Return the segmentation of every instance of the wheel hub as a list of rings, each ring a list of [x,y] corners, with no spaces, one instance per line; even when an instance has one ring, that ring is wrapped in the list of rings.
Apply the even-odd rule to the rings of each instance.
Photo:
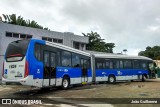
[[[68,87],[68,81],[66,79],[63,81],[63,85],[65,88]]]

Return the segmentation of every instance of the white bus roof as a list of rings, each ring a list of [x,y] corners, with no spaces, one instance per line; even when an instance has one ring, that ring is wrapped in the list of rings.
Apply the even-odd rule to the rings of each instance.
[[[76,49],[70,47],[60,44],[47,41],[46,40],[46,45],[47,45],[61,49],[72,52],[76,53],[87,56],[90,56],[90,54],[86,52]]]
[[[147,57],[141,56],[136,56],[126,55],[112,54],[95,54],[93,55],[97,58],[113,58],[117,59],[115,58],[126,59],[137,59],[148,60],[152,61],[152,59]]]

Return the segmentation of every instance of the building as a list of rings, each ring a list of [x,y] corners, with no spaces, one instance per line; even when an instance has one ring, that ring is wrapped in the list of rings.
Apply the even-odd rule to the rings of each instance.
[[[82,50],[86,50],[86,44],[88,43],[89,39],[88,37],[80,36],[70,32],[60,32],[45,30],[41,29],[33,28],[22,26],[10,24],[0,22],[0,75],[1,73],[2,75],[2,65],[3,67],[4,54],[9,43],[16,40],[25,39],[35,38],[36,39],[46,40],[52,42],[58,43],[71,47]],[[0,80],[1,78],[1,74],[0,76]]]
[[[160,60],[154,60],[154,61],[159,68],[160,68]]]

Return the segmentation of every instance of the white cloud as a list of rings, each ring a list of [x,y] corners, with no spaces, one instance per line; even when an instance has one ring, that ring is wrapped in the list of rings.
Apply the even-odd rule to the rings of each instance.
[[[158,26],[148,26],[148,29],[146,30],[154,32],[158,30],[159,30],[160,27]]]
[[[127,49],[127,50],[126,54],[131,55],[137,56],[138,54],[138,52],[142,51],[142,49],[138,49],[131,48]]]
[[[160,4],[160,0],[102,0],[97,0],[99,1],[91,0],[33,0],[24,0],[26,1],[18,0],[1,0],[0,7],[0,14],[4,13],[5,14],[10,14],[15,13],[24,17],[25,18],[37,21],[37,22],[45,27],[49,27],[49,29],[56,31],[69,32],[73,32],[77,34],[81,34],[82,32],[86,33],[91,31],[96,31],[108,42],[113,42],[116,44],[116,48],[114,48],[114,52],[120,52],[124,49],[129,50],[128,55],[133,53],[138,54],[138,51],[144,49],[148,46],[160,45],[159,41],[160,39],[160,32],[159,28],[160,20],[160,10],[159,6]]]

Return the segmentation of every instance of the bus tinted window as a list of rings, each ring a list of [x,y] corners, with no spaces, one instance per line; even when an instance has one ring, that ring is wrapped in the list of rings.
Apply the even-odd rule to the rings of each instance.
[[[49,53],[50,52],[46,51],[44,53],[44,65],[47,67],[49,67]]]
[[[97,62],[97,69],[104,69],[105,67],[105,63],[103,62]]]
[[[50,56],[50,65],[51,67],[55,67],[56,66],[55,59],[56,54],[55,53],[51,53]]]
[[[20,41],[15,41],[10,43],[7,48],[6,53],[6,60],[9,61],[17,61],[22,60],[26,53],[29,42],[29,40],[18,40]]]
[[[110,62],[110,67],[108,68],[113,69],[113,62]]]
[[[124,68],[127,69],[131,69],[132,67],[132,65],[131,60],[124,60]]]
[[[83,63],[84,67],[84,69],[87,69],[88,65],[87,67],[87,60],[85,58],[83,61],[84,65]]]
[[[39,61],[41,56],[40,53],[41,53],[40,50],[40,45],[39,44],[35,44],[35,56]]]
[[[123,62],[124,61],[120,60],[120,69],[123,69]]]
[[[114,69],[119,69],[119,65],[120,67],[119,62],[118,60],[117,60],[115,60],[113,61]]]
[[[71,66],[71,53],[66,51],[62,51],[62,66]]]
[[[140,64],[138,60],[133,60],[133,68],[135,69],[139,69],[140,68]]]
[[[110,59],[106,59],[105,62],[105,69],[113,69],[113,63]]]
[[[75,67],[80,67],[80,59],[78,54],[72,53],[72,66]]]
[[[109,69],[110,67],[110,61],[106,61],[106,69]]]
[[[60,66],[61,64],[61,56],[60,58],[61,54],[60,56],[60,51],[57,52],[57,58],[56,56],[57,60],[57,65]]]
[[[147,63],[145,62],[141,62],[141,68],[143,69],[147,69]]]
[[[105,69],[105,67],[106,63],[104,59],[97,59],[96,62],[96,68],[99,69]]]

